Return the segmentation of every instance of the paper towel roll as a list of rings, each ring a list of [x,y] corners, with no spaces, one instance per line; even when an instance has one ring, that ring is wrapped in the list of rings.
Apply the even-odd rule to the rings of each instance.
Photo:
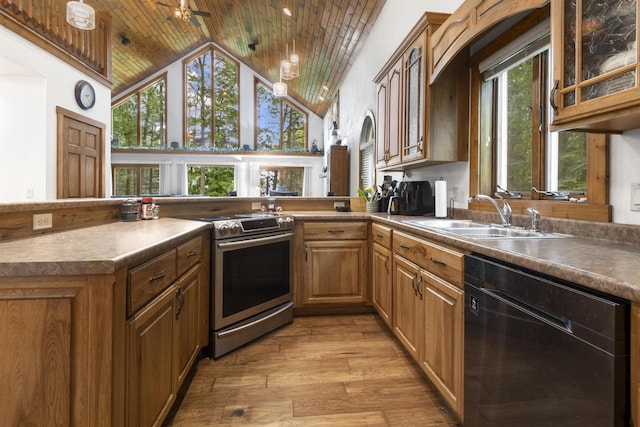
[[[447,185],[446,181],[442,180],[436,180],[435,183],[435,216],[443,218],[447,216]]]

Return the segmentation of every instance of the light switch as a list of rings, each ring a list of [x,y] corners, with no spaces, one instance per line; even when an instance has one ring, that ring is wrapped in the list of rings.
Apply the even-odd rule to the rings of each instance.
[[[640,183],[632,183],[631,186],[631,205],[630,209],[633,211],[640,211]]]

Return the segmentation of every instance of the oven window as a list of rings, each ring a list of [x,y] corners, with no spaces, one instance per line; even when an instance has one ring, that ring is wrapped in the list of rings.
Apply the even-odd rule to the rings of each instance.
[[[223,259],[223,317],[227,317],[279,297],[289,294],[290,290],[290,241],[285,241],[224,252]]]

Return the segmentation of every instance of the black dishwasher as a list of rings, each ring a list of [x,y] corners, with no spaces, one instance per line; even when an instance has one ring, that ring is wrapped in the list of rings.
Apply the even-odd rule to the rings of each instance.
[[[553,427],[584,427],[629,426],[629,305],[626,301],[603,295],[536,273],[475,255],[465,256],[464,399],[464,427],[528,426]]]

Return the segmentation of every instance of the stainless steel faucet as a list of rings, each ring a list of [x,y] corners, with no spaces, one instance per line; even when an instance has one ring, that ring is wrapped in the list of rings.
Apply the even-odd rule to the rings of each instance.
[[[540,232],[539,224],[541,219],[539,212],[535,209],[529,207],[529,208],[526,209],[526,213],[530,215],[531,219],[531,231],[536,232]]]
[[[512,210],[508,202],[504,199],[497,193],[494,195],[503,202],[503,207],[501,208],[496,200],[489,196],[481,194],[476,195],[470,198],[469,201],[484,200],[489,201],[495,208],[502,222],[502,226],[507,227],[511,226],[512,214]]]

